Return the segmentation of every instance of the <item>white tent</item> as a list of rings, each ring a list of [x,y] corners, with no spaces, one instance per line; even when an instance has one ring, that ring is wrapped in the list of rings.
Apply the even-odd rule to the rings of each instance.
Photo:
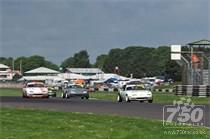
[[[103,74],[103,80],[106,80],[111,78],[115,78],[119,80],[126,80],[131,79],[123,76],[121,76],[117,74],[109,73],[105,73],[107,74]]]

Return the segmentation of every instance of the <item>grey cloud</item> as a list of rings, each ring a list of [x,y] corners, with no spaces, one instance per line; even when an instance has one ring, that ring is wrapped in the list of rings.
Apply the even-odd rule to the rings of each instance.
[[[46,0],[32,1],[19,0],[21,1],[9,0],[11,1],[4,1],[0,3],[2,8],[1,13],[2,19],[1,24],[1,42],[0,55],[5,56],[15,56],[39,54],[54,62],[59,63],[64,59],[72,55],[82,49],[87,49],[91,57],[92,63],[98,54],[107,53],[109,49],[118,47],[122,48],[131,45],[137,45],[156,46],[164,44],[185,43],[199,39],[206,38],[210,38],[209,29],[210,24],[209,5],[210,1],[206,1],[202,0],[198,1],[194,0],[176,0],[172,1],[164,0],[134,0],[130,1],[126,0],[111,0],[105,1],[87,0],[71,1],[63,0],[59,1],[55,0],[51,1]]]

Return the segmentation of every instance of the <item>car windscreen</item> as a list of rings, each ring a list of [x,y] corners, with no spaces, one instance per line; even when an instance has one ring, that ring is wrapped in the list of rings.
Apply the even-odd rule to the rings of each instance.
[[[44,87],[44,85],[42,84],[31,84],[27,85],[27,87]]]
[[[155,79],[149,79],[150,82],[155,82]]]
[[[127,90],[146,90],[144,86],[130,86],[132,87],[127,87],[126,91]]]
[[[69,88],[76,89],[82,89],[82,87],[78,85],[72,85],[70,86],[69,87]]]

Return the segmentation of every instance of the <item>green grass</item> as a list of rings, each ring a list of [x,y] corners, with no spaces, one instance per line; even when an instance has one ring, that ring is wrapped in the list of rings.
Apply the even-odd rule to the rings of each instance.
[[[0,88],[0,96],[22,96],[22,89],[10,88]]]
[[[154,99],[154,103],[172,103],[174,99],[175,100],[179,100],[179,99],[184,96],[174,96],[176,95],[169,93],[165,93],[155,92],[153,93]],[[98,92],[91,92],[90,94],[90,98],[92,98],[106,100],[116,101],[117,96],[117,92],[104,92],[106,91],[101,92],[97,91]],[[0,96],[22,96],[22,90],[20,89],[0,89]],[[206,98],[200,97],[190,97],[192,98],[192,102],[196,104],[210,104],[210,97]],[[59,98],[61,95],[61,91],[60,91],[56,93]]]
[[[182,97],[186,97],[184,96],[177,96],[173,94],[169,93],[165,93],[155,92],[153,94],[154,98],[154,102],[157,103],[171,103],[175,100],[178,100]],[[210,97],[204,97],[206,98],[202,97],[190,97],[193,103],[198,104],[210,104]]]
[[[91,92],[90,94],[90,98],[93,98],[107,100],[116,101],[117,99],[117,92],[112,92],[102,91],[98,91],[96,92]]]
[[[169,93],[165,93],[155,92],[153,93],[154,101],[152,102],[157,103],[173,103],[174,100],[178,100],[182,97],[185,97],[183,96],[177,96],[173,94]],[[90,94],[91,98],[94,98],[107,100],[116,101],[117,96],[117,92],[95,92]],[[191,97],[193,103],[198,104],[210,104],[210,100],[209,96],[208,98],[195,97]]]
[[[139,118],[133,118],[116,116],[102,115],[89,114],[73,113],[69,113],[48,111],[36,110],[32,109],[28,110],[27,109],[23,109],[1,108],[0,115],[0,138],[3,139],[209,139],[210,131],[209,129],[202,127],[183,128],[179,128],[172,129],[164,128],[161,121],[154,120],[150,120]],[[186,134],[182,135],[178,134],[166,134],[166,132],[172,132],[181,129],[188,132],[202,132],[202,134]]]

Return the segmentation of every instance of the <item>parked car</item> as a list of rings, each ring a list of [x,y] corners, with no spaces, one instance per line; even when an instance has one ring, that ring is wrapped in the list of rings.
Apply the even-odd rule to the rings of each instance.
[[[89,94],[87,90],[88,89],[83,88],[79,85],[68,85],[64,90],[62,94],[62,98],[69,98],[77,96],[75,97],[81,97],[82,99],[87,98],[85,99],[89,99]]]
[[[125,85],[122,91],[121,89],[118,94],[117,100],[118,102],[122,102],[123,100],[127,102],[134,101],[141,101],[139,102],[145,101],[149,101],[147,102],[152,103],[153,101],[152,92],[148,90],[143,86],[145,85]]]
[[[53,86],[54,88],[58,90],[61,89],[62,89],[63,86],[66,86],[64,85],[69,83],[68,82],[67,80],[55,79],[57,78],[53,79],[49,79],[45,80],[45,84],[49,86]]]
[[[26,84],[23,89],[23,94],[21,95],[25,98],[26,96],[26,98],[33,97],[39,97],[46,98],[50,97],[48,95],[48,88],[43,84],[45,83],[39,82],[30,82]]]

